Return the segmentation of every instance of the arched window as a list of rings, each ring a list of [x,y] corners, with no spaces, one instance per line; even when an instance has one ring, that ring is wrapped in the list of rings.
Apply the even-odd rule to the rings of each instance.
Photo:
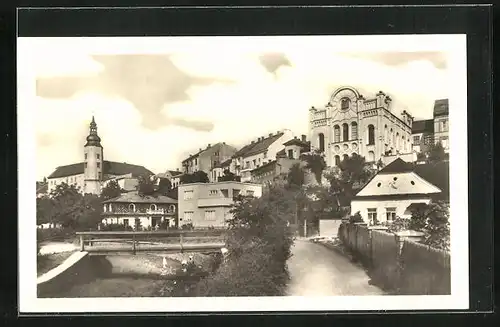
[[[387,125],[385,125],[384,128],[384,142],[387,143],[388,143],[388,132]]]
[[[135,212],[136,208],[135,209],[135,204],[130,204],[129,207],[129,211]]]
[[[107,204],[104,204],[103,209],[104,212],[107,212]]]
[[[393,130],[391,127],[391,142],[393,146],[396,146],[396,138]]]
[[[348,98],[344,98],[342,99],[341,100],[341,108],[342,110],[346,110],[349,109],[350,101],[350,99]]]
[[[349,139],[349,127],[347,123],[345,123],[342,125],[343,133],[343,141],[348,141]]]
[[[175,213],[176,207],[175,209],[175,204],[174,206],[173,204],[169,206],[169,212],[174,213]]]
[[[401,144],[403,152],[404,151],[406,151],[406,141],[404,135],[402,137],[402,144]]]
[[[374,162],[375,160],[375,156],[373,151],[369,151],[368,154],[368,162]]]
[[[368,127],[368,145],[372,145],[375,144],[375,135],[374,126],[370,124]]]
[[[335,143],[340,142],[340,127],[337,125],[335,125],[334,128],[334,141]]]
[[[346,160],[350,157],[346,154],[343,155],[343,160]]]
[[[397,132],[396,135],[396,140],[395,144],[396,143],[395,145],[398,150],[400,147],[400,143],[399,132]]]
[[[319,147],[320,151],[324,151],[325,147],[325,142],[324,135],[323,133],[319,133],[318,137],[319,141]]]
[[[150,210],[154,210],[153,211],[157,210],[157,208],[156,204],[151,204],[150,206]]]
[[[109,212],[112,212],[112,205],[110,202],[108,206],[109,206]]]
[[[339,165],[341,161],[340,162],[340,157],[341,156],[337,155],[335,157],[335,165],[338,166],[339,166]]]
[[[351,125],[351,139],[353,140],[357,140],[358,138],[358,131],[357,127],[358,127],[356,122],[352,122]]]

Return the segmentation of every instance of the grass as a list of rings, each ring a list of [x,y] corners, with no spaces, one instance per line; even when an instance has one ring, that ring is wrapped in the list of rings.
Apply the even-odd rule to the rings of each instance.
[[[54,253],[52,254],[38,255],[37,260],[37,275],[38,277],[42,275],[55,268],[64,262],[73,252],[69,252]]]

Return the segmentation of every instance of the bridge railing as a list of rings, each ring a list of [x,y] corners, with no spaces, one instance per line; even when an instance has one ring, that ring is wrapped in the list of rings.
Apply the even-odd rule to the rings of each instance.
[[[107,231],[77,232],[76,234],[79,238],[81,251],[114,251],[125,250],[132,251],[135,255],[136,251],[159,250],[178,250],[182,251],[187,249],[196,250],[201,250],[205,248],[210,249],[218,247],[225,242],[226,230],[176,230],[174,231]],[[121,247],[114,247],[110,244],[126,245],[124,249]]]

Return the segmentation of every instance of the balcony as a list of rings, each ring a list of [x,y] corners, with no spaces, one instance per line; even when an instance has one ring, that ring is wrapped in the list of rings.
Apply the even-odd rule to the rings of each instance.
[[[198,207],[222,207],[220,206],[227,207],[232,206],[234,202],[232,198],[229,198],[221,197],[219,198],[202,198],[198,200]]]
[[[163,215],[167,213],[167,210],[163,209],[155,209],[157,210],[148,209],[147,211],[146,209],[146,214],[153,215]]]

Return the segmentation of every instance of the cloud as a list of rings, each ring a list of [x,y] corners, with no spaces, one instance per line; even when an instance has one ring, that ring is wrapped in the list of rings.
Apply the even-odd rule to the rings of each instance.
[[[424,52],[387,52],[365,53],[362,54],[358,53],[349,53],[343,54],[349,57],[355,58],[366,59],[381,63],[385,65],[392,66],[400,66],[405,65],[413,61],[428,61],[432,63],[436,69],[447,69],[447,62],[445,54],[442,52],[438,52],[426,51]]]
[[[285,54],[281,53],[267,53],[259,56],[259,61],[262,66],[270,73],[275,74],[280,67],[285,66],[291,66],[291,64]]]
[[[186,121],[170,120],[161,113],[165,104],[186,101],[190,100],[188,93],[189,88],[196,85],[209,85],[215,83],[232,83],[227,79],[192,76],[179,69],[167,55],[99,55],[91,58],[105,68],[92,75],[78,76],[61,76],[41,77],[37,79],[37,96],[55,99],[66,99],[82,92],[99,92],[110,97],[118,97],[128,100],[140,111],[144,127],[154,130],[169,124],[179,123],[184,127],[206,131],[210,123],[193,120]]]

